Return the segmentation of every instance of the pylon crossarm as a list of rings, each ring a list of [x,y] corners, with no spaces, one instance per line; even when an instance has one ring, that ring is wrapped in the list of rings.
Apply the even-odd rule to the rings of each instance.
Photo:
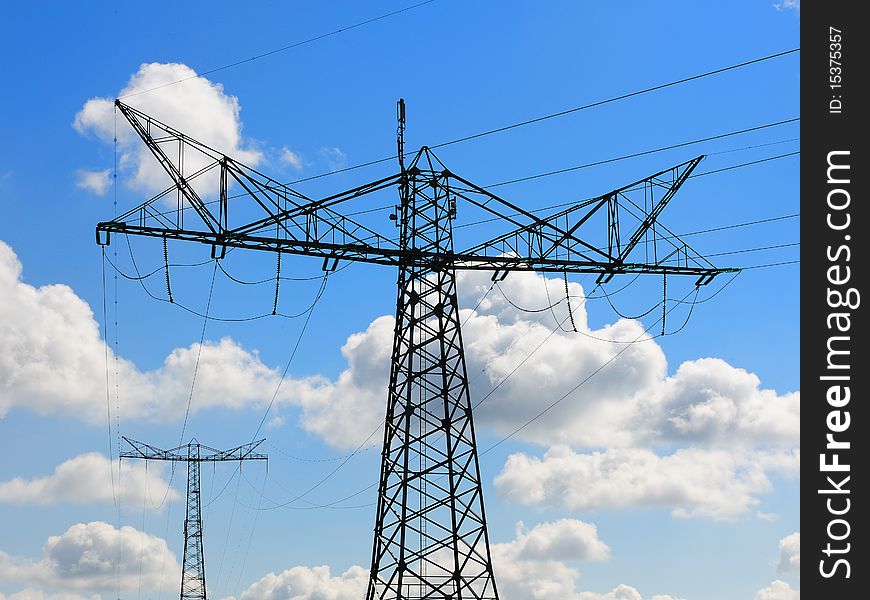
[[[620,262],[625,260],[630,252],[635,248],[643,237],[657,222],[658,217],[704,156],[702,155],[696,158],[654,175],[614,193],[624,197],[637,209],[645,212],[645,217],[641,223],[631,235],[629,241],[621,250],[618,258]],[[652,199],[655,186],[662,187],[666,191],[652,209],[646,212],[646,208],[642,208],[627,195],[628,191],[642,185]],[[669,173],[671,177],[670,182],[663,181],[662,177]]]
[[[319,200],[313,200],[297,191],[131,107],[116,100],[116,105],[171,179],[172,185],[135,208],[112,220],[98,225],[96,234],[115,232],[121,227],[134,225],[167,231],[196,230],[220,236],[263,234],[267,231],[276,238],[367,244],[377,247],[397,247],[396,242],[333,210],[334,205],[395,185],[400,175],[395,175]],[[233,183],[242,191],[231,196],[228,191]],[[203,198],[217,194],[217,199],[207,202]],[[173,191],[176,195],[174,208],[170,207]],[[190,223],[191,218],[202,226]],[[177,155],[170,157],[177,149]]]
[[[122,439],[127,443],[128,448],[120,451],[119,456],[120,458],[175,461],[187,461],[189,458],[187,450],[189,446],[185,445],[168,450],[161,449],[151,445],[122,436]],[[184,452],[180,452],[183,448]]]
[[[538,262],[557,256],[569,261],[575,258],[587,263],[593,255],[594,262],[607,263],[609,268],[620,268],[628,262],[629,254],[644,240],[657,244],[666,244],[666,251],[648,252],[643,263],[653,267],[652,272],[660,272],[659,267],[681,266],[692,264],[705,270],[716,268],[675,235],[664,238],[656,235],[658,217],[703,157],[699,157],[662,171],[592,199],[582,201],[564,210],[542,218],[525,211],[519,211],[515,205],[461,178],[454,176],[465,184],[468,191],[487,198],[483,203],[463,195],[479,207],[488,208],[490,204],[498,203],[515,210],[514,219],[528,220],[513,230],[470,248],[462,253],[487,256],[516,255]],[[625,235],[620,224],[620,213],[627,213],[640,223],[629,235]],[[584,235],[581,239],[577,234],[585,224]],[[667,266],[663,261],[665,254],[672,264]],[[597,240],[596,245],[586,240]],[[639,202],[632,197],[639,196]]]
[[[195,190],[184,177],[182,165],[173,163],[164,150],[163,145],[166,141],[179,140],[179,150],[182,143],[192,144],[196,145],[198,150],[206,156],[213,158],[214,150],[190,139],[178,132],[146,115],[116,100],[115,105],[129,122],[163,168],[174,182],[174,186],[201,218],[203,222],[211,231],[215,231],[219,226],[219,222],[214,219]],[[151,133],[152,124],[168,135],[154,138]]]
[[[127,443],[128,448],[119,453],[119,458],[173,461],[180,462],[209,462],[255,460],[267,460],[267,455],[254,452],[257,447],[265,441],[266,438],[227,450],[219,450],[194,442],[166,450],[122,436],[123,440]],[[190,453],[191,446],[198,448],[196,453]]]
[[[200,452],[205,451],[208,453],[200,455],[199,460],[207,462],[230,461],[253,460],[267,460],[267,455],[254,452],[257,447],[265,441],[265,437],[257,441],[242,445],[236,447],[228,450],[218,450],[204,445],[200,445]]]
[[[471,204],[492,214],[503,221],[518,226],[514,230],[496,238],[473,247],[465,252],[472,253],[483,252],[496,245],[504,239],[508,239],[532,232],[543,242],[545,240],[555,244],[566,242],[582,247],[602,257],[608,257],[603,251],[570,233],[550,219],[542,219],[530,212],[451,172],[450,176],[466,186],[465,190],[454,187],[451,191]],[[510,209],[513,214],[506,214],[493,206],[499,206]]]
[[[491,256],[467,253],[439,253],[414,250],[383,249],[366,245],[334,244],[252,236],[227,237],[203,232],[131,226],[103,222],[101,230],[141,236],[191,241],[215,247],[239,248],[317,257],[324,259],[324,270],[333,270],[339,260],[396,266],[403,262],[435,266],[448,264],[459,270],[491,271],[498,275],[513,271],[530,270],[553,273],[597,274],[606,276],[641,273],[652,274],[695,275],[709,283],[716,275],[737,271],[736,269],[718,268],[701,264],[702,258],[685,245],[677,247],[654,263],[619,263],[615,261],[552,258],[529,252],[530,244],[505,244],[498,248],[500,254]]]
[[[299,205],[281,212],[271,218],[262,219],[234,229],[232,233],[249,233],[270,225],[276,220],[283,220],[314,213],[319,210],[330,210],[334,206],[396,185],[400,182],[401,174],[395,174],[375,181],[317,200],[312,200],[305,204]],[[366,229],[369,233],[378,235],[374,232]],[[364,226],[355,223],[359,228]]]

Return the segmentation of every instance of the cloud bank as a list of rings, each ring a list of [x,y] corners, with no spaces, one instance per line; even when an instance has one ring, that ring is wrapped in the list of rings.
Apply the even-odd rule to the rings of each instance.
[[[15,557],[0,551],[0,581],[17,582],[36,589],[48,588],[71,592],[114,592],[119,584],[122,590],[149,589],[158,589],[163,581],[179,581],[181,571],[174,554],[169,550],[164,540],[127,526],[117,529],[108,523],[97,521],[72,525],[62,535],[49,537],[43,549],[43,557],[39,560]],[[56,600],[68,600],[63,595]]]
[[[0,483],[0,502],[22,505],[53,505],[69,502],[76,503],[115,502],[115,494],[120,494],[120,501],[139,505],[146,498],[145,507],[155,509],[154,503],[146,501],[148,497],[162,499],[166,493],[171,501],[179,497],[178,490],[169,489],[169,483],[160,476],[163,469],[160,465],[151,465],[150,470],[140,461],[122,461],[120,475],[123,485],[119,485],[116,467],[104,455],[97,453],[86,453],[68,460],[57,466],[51,475],[29,479],[17,478]]]

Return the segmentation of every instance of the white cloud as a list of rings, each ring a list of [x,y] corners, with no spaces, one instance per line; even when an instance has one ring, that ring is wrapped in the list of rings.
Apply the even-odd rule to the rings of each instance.
[[[754,600],[800,600],[800,591],[791,587],[789,584],[781,580],[776,580],[768,586],[758,591]]]
[[[88,190],[99,196],[105,195],[111,185],[112,180],[110,176],[111,169],[106,169],[101,171],[94,171],[80,170],[76,172],[76,186],[82,189]]]
[[[115,494],[119,494],[122,501],[139,505],[145,500],[145,507],[155,508],[154,503],[149,501],[148,495],[161,499],[167,492],[172,500],[178,498],[178,492],[173,489],[166,492],[169,484],[160,477],[162,469],[159,465],[152,465],[148,469],[142,461],[122,461],[119,481],[116,467],[104,455],[97,453],[87,453],[68,460],[57,466],[51,475],[27,480],[19,478],[0,483],[0,502],[35,505],[52,505],[64,502],[89,503],[94,502],[112,502]],[[115,481],[111,481],[113,469]]]
[[[93,423],[105,421],[105,374],[106,348],[90,307],[66,285],[31,286],[21,281],[21,264],[9,246],[0,241],[0,346],[6,349],[0,356],[0,417],[14,407],[24,407],[42,414],[64,414]],[[200,356],[196,390],[191,408],[193,412],[209,407],[220,406],[236,409],[261,404],[272,395],[279,379],[278,372],[265,366],[256,354],[247,351],[228,338],[215,342],[205,342]],[[116,364],[111,348],[108,359],[117,366],[123,391],[125,417],[162,421],[179,418],[184,414],[190,389],[190,377],[197,359],[199,343],[173,351],[159,368],[146,372],[139,371],[134,364],[120,357]]]
[[[606,452],[579,455],[565,449],[549,451],[542,460],[514,454],[497,480],[500,492],[517,502],[565,505],[573,510],[605,506],[668,506],[678,515],[703,515],[719,518],[740,516],[758,504],[760,495],[771,490],[768,472],[780,462],[796,462],[796,454],[753,447],[797,444],[799,396],[761,389],[758,377],[715,358],[685,362],[668,378],[663,351],[652,341],[633,346],[584,387],[583,397],[574,396],[521,433],[522,439],[540,443],[609,448]],[[0,415],[19,405],[41,413],[61,413],[99,424],[105,417],[105,345],[89,307],[66,286],[52,285],[36,288],[21,281],[21,266],[11,249],[0,242],[0,344],[13,350],[0,354]],[[349,366],[335,380],[318,376],[285,380],[277,403],[301,406],[301,425],[336,447],[355,446],[382,422],[393,330],[393,317],[379,317],[364,332],[351,335],[342,350]],[[573,333],[555,333],[477,412],[477,421],[500,433],[512,431],[618,352],[617,346]],[[506,376],[550,334],[554,317],[543,312],[530,317],[510,306],[503,295],[492,292],[476,311],[462,310],[473,399],[479,399]],[[227,337],[202,346],[192,412],[218,406],[236,409],[260,405],[275,392],[280,373]],[[178,419],[184,412],[198,344],[174,350],[159,368],[144,373],[121,357],[118,361],[126,417],[162,421]],[[501,285],[514,303],[537,308],[556,295],[561,282],[518,272]],[[584,307],[576,312],[577,329],[595,337],[631,340],[643,333],[637,322],[622,320],[594,331],[588,327]],[[462,277],[463,304],[475,303],[489,286],[488,277]],[[637,445],[696,445],[662,456]],[[577,284],[571,284],[574,297],[583,293]]]
[[[217,150],[253,167],[262,159],[261,153],[250,147],[250,143],[243,139],[238,98],[225,93],[222,85],[197,76],[195,71],[186,65],[177,63],[148,63],[142,64],[118,95],[125,103]],[[154,157],[123,117],[119,115],[116,129],[113,98],[92,98],[86,102],[75,118],[73,125],[81,134],[92,133],[105,143],[111,143],[117,134],[121,174],[130,173],[130,178],[122,178],[134,187],[154,194],[169,186],[170,180]],[[184,173],[191,174],[210,162],[196,151],[184,156]],[[217,190],[218,175],[210,174],[198,180],[197,190],[203,195]],[[175,147],[167,153],[171,161],[177,162]],[[179,80],[186,80],[182,84],[166,85]]]
[[[330,170],[335,171],[344,168],[347,163],[347,156],[344,151],[337,147],[324,147],[319,150],[319,154],[325,159]]]
[[[793,572],[799,575],[800,571],[800,533],[796,532],[787,536],[779,541],[780,558],[777,565],[778,572],[783,573]]]
[[[119,584],[122,590],[157,589],[164,582],[177,581],[180,577],[180,567],[163,539],[139,531],[129,526],[118,529],[107,523],[98,521],[73,525],[61,535],[49,537],[43,549],[43,557],[39,560],[14,557],[0,551],[0,580],[22,583],[28,586],[48,587],[68,591],[114,591]]]
[[[598,531],[596,525],[573,519],[562,519],[557,521],[538,524],[530,530],[521,522],[517,524],[515,531],[515,540],[507,544],[497,544],[502,559],[536,562],[558,560],[592,560],[601,561],[609,558],[610,549],[598,536]]]
[[[266,424],[267,429],[272,429],[282,427],[285,423],[285,418],[278,416],[269,420]]]
[[[770,471],[790,471],[797,462],[798,419],[799,396],[762,389],[758,377],[715,358],[686,361],[669,377],[663,351],[653,340],[632,346],[574,396],[521,432],[518,438],[547,445],[560,444],[578,448],[607,448],[604,452],[580,454],[564,448],[551,450],[542,459],[520,454],[512,456],[497,479],[498,490],[513,501],[578,510],[599,507],[660,506],[670,508],[675,515],[732,518],[758,507],[760,497],[771,490]],[[0,354],[0,416],[17,406],[38,412],[69,415],[97,424],[105,420],[105,346],[90,308],[65,285],[35,287],[21,281],[21,266],[11,249],[0,241],[0,345],[11,350]],[[342,349],[348,367],[334,379],[318,376],[284,380],[269,426],[279,425],[281,405],[299,405],[301,426],[336,447],[354,447],[382,424],[393,332],[393,317],[376,318],[365,331],[350,336]],[[633,340],[643,333],[639,323],[622,319],[593,331],[588,325],[584,306],[574,318],[579,330],[587,334],[557,332],[476,411],[477,424],[492,427],[497,434],[513,431],[618,352],[619,346],[587,337]],[[530,316],[512,307],[505,297],[493,290],[475,311],[462,310],[473,401],[481,398],[516,368],[550,333],[556,318],[564,318],[564,304],[555,308],[556,316],[544,312]],[[263,404],[276,390],[281,373],[263,364],[257,355],[227,338],[203,344],[191,412],[219,406],[238,410]],[[165,422],[180,418],[187,404],[190,382],[199,347],[194,344],[172,351],[159,368],[144,372],[120,356],[117,361],[126,418]],[[501,285],[508,298],[521,306],[540,307],[557,295],[563,284],[531,273],[515,273]],[[474,305],[490,285],[489,278],[473,274],[460,278],[461,303]],[[574,298],[583,294],[579,284],[570,284]],[[656,454],[655,446],[668,447],[668,455]]]
[[[681,449],[662,457],[647,449],[615,449],[587,454],[577,453],[566,447],[553,447],[541,459],[521,453],[511,455],[495,481],[496,490],[505,497],[517,503],[577,511],[604,508],[651,507],[670,507],[675,516],[686,517],[705,516],[721,519],[745,515],[760,502],[758,496],[773,489],[767,474],[771,471],[798,473],[800,455],[796,452],[736,452],[691,448]]]
[[[800,13],[800,0],[781,0],[783,1],[773,4],[774,8],[778,11],[789,10],[789,9],[794,10]]]
[[[576,600],[643,600],[642,596],[636,588],[623,584],[618,586],[610,592],[604,594],[600,594],[592,592],[582,592],[578,595]],[[648,600],[679,600],[679,599],[669,595],[654,595]]]
[[[623,584],[605,594],[577,591],[578,570],[568,564],[587,560],[600,561],[609,559],[609,547],[599,538],[596,526],[574,519],[563,519],[557,521],[539,524],[529,529],[521,523],[517,524],[515,539],[509,542],[492,544],[493,563],[501,597],[513,600],[644,600],[635,588]],[[368,570],[358,566],[352,566],[340,575],[332,575],[328,566],[309,567],[297,566],[278,573],[270,573],[250,586],[242,594],[239,600],[357,600],[364,596],[368,579]],[[677,600],[671,596],[656,595],[647,600]]]
[[[358,566],[352,566],[340,575],[332,576],[328,566],[305,567],[297,566],[278,573],[270,573],[246,589],[241,596],[241,600],[358,600],[364,597],[368,580],[368,571]]]
[[[725,444],[748,440],[760,440],[785,445],[798,442],[799,434],[799,393],[778,395],[772,390],[761,389],[759,377],[742,369],[734,368],[721,359],[706,358],[682,363],[674,376],[664,380],[652,392],[651,409],[660,415],[657,434],[665,439],[691,442],[698,441],[716,441]]]
[[[386,395],[386,384],[388,379],[394,319],[390,317],[380,317],[371,323],[367,330],[350,336],[341,351],[349,366],[334,380],[322,377],[311,377],[295,381],[289,386],[293,391],[292,402],[302,407],[301,423],[305,429],[318,435],[335,447],[352,447],[361,443],[366,436],[380,426],[384,418]]]
[[[284,163],[297,170],[301,170],[303,166],[302,159],[300,155],[285,146],[281,151],[280,160]]]
[[[546,445],[558,443],[597,448],[655,445],[791,446],[799,440],[799,393],[780,394],[762,387],[757,376],[718,359],[707,358],[684,362],[671,377],[667,375],[667,362],[660,346],[651,339],[625,347],[608,340],[627,342],[646,337],[639,322],[623,319],[594,330],[588,326],[585,306],[576,306],[584,291],[578,283],[570,284],[578,333],[551,330],[568,315],[565,302],[554,308],[555,317],[548,311],[530,314],[518,310],[510,304],[536,309],[564,296],[564,282],[531,273],[514,273],[501,285],[504,295],[493,289],[475,311],[462,309],[463,331],[473,403],[504,382],[475,412],[476,423],[492,427],[497,434],[508,434],[534,417],[608,361],[613,361],[555,408],[521,431],[518,438]],[[383,417],[394,318],[386,316],[375,319],[366,331],[350,336],[342,350],[349,367],[335,380],[313,377],[297,383],[292,401],[303,406],[302,426],[337,446],[354,447]],[[492,283],[487,273],[469,272],[459,275],[460,306],[475,306]]]
[[[594,525],[573,519],[563,519],[555,522],[539,524],[528,531],[522,523],[517,524],[515,539],[510,542],[493,544],[491,549],[496,581],[503,596],[515,600],[551,600],[572,598],[576,595],[575,583],[579,575],[577,569],[565,563],[583,560],[606,560],[609,556],[609,547],[599,539],[597,529]]]

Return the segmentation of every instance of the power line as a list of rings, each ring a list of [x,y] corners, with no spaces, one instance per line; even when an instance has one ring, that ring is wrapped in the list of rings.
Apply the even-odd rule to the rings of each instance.
[[[659,322],[663,320],[664,315],[649,326],[632,341],[627,343],[622,349],[592,372],[575,386],[559,398],[550,404],[537,414],[503,438],[480,453],[482,455],[491,451],[530,425],[568,397],[616,359],[631,346],[640,341],[646,341],[660,336],[653,336],[649,338],[642,338],[647,332]],[[548,337],[540,344],[512,371],[493,388],[490,392],[474,405],[474,409],[484,401],[528,360],[551,336],[556,330],[555,328]],[[762,264],[745,267],[741,267],[742,270],[761,268],[766,268],[785,265],[799,264],[799,260]],[[731,279],[719,290],[710,297],[697,302],[697,295],[698,289],[694,290],[696,294],[696,300],[691,302],[689,317],[695,305],[710,299],[721,291],[737,277]],[[693,293],[691,289],[682,299],[675,301],[675,304],[684,304],[686,299]],[[688,316],[686,321],[678,330],[665,335],[674,335],[683,329],[688,322]],[[665,314],[672,312],[677,306],[672,306]],[[567,321],[567,316],[557,327]]]
[[[745,270],[765,268],[781,266],[799,264],[801,260],[796,260],[771,263],[755,265],[740,267],[741,270]]]
[[[282,312],[272,311],[251,316],[241,317],[218,317],[198,311],[186,305],[171,298],[162,298],[151,292],[144,284],[144,280],[162,270],[163,266],[145,275],[141,275],[128,236],[127,243],[131,261],[137,276],[132,276],[123,272],[111,260],[106,259],[116,272],[125,278],[139,283],[145,293],[153,300],[171,304],[193,315],[208,321],[231,323],[249,322],[271,317],[278,317],[286,319],[294,319],[299,318],[308,313],[318,301],[323,292],[322,286],[309,307],[295,314],[287,314]],[[215,262],[217,267],[220,267],[220,260],[211,259],[205,262]],[[183,264],[178,266],[198,266],[203,263],[194,263],[192,264]],[[345,265],[336,271],[340,271],[350,265]],[[286,278],[293,280],[300,280],[303,278]],[[227,274],[230,279],[235,279]],[[238,283],[246,283],[239,280]],[[316,278],[321,279],[322,275]]]
[[[705,137],[693,140],[647,150],[634,153],[552,171],[534,174],[520,178],[483,186],[483,190],[564,173],[621,161],[714,140],[740,135],[800,121],[800,117],[794,117],[764,124]],[[346,217],[393,209],[393,205],[384,205],[347,213]],[[573,204],[573,202],[568,202],[528,211],[533,213],[552,208],[556,208]],[[768,146],[773,144],[761,144],[726,151],[732,152]],[[179,209],[172,209],[155,213],[156,217],[174,214]],[[228,200],[248,196],[247,192],[229,196]],[[203,203],[207,205],[213,205],[219,203],[219,199]],[[190,206],[185,206],[180,209],[183,212],[194,209]],[[799,138],[773,142],[778,144],[787,141],[794,141]],[[290,185],[305,180],[297,180],[286,185]],[[738,165],[734,168],[747,165]],[[719,154],[724,152],[713,153]]]
[[[302,457],[290,454],[279,447],[267,441],[266,443],[273,449],[289,459],[302,462],[315,463],[334,462],[343,460],[349,456],[352,456],[350,454],[327,458],[318,458]],[[367,447],[362,451],[367,451],[379,446],[376,444]]]
[[[606,361],[594,370],[576,385],[531,418],[495,443],[479,453],[483,456],[510,439],[551,410],[613,362],[634,344],[640,341],[645,341],[652,338],[642,338],[654,326],[664,318],[659,318],[636,337],[632,342],[628,343]],[[682,303],[696,290],[691,290],[679,301]],[[668,314],[677,308],[673,306],[664,314]]]
[[[334,470],[303,494],[296,496],[288,502],[283,503],[279,503],[273,500],[266,498],[274,505],[266,508],[256,508],[256,510],[273,510],[277,508],[297,508],[288,506],[293,502],[300,499],[309,492],[318,487],[336,472],[351,458],[358,453],[360,448],[377,432],[380,427],[377,427],[355,451],[345,457],[344,461]],[[561,323],[557,323],[557,327],[553,328],[549,335],[541,342],[506,376],[495,385],[493,389],[477,402],[471,407],[475,409],[488,398],[520,368],[524,365],[531,356],[538,350],[553,336],[563,323],[567,321],[569,317],[565,317]],[[336,504],[363,493],[378,483],[376,482],[357,492],[328,504],[318,505],[309,502],[311,506],[306,509],[331,508]],[[640,341],[647,341],[659,336],[654,336],[641,340],[640,337],[652,327],[652,325],[633,341],[625,343],[629,344],[623,348],[613,357],[595,371],[592,375],[603,369],[603,368],[621,354],[631,345]],[[693,292],[691,291],[681,299],[676,301],[677,305],[685,303],[685,299]],[[591,296],[587,294],[584,298],[584,302],[577,306],[572,310],[578,310]],[[685,323],[677,330],[665,335],[672,335],[682,330],[688,321],[688,316]],[[691,312],[697,302],[693,302],[689,312],[689,317],[691,316]],[[569,392],[565,396],[571,393],[581,386],[584,381]],[[357,507],[340,507],[343,508],[360,508],[372,505],[368,504]],[[544,412],[565,398],[558,400]],[[492,290],[491,286],[487,291],[484,297]],[[669,313],[677,307],[673,307],[666,312]],[[505,438],[496,445],[498,445],[509,438]],[[591,293],[594,293],[595,288],[600,287],[597,284]],[[521,427],[520,430],[529,424],[531,421]],[[484,451],[487,452],[496,446],[494,446]],[[697,298],[698,289],[694,290]],[[516,431],[510,435],[515,435]],[[734,280],[732,278],[728,283]],[[538,418],[536,416],[532,421]],[[255,507],[246,507],[250,509]],[[587,379],[591,378],[591,374]],[[498,291],[501,291],[500,286]],[[655,325],[658,321],[652,324]],[[290,491],[285,489],[285,491]]]
[[[302,493],[297,495],[284,488],[288,492],[295,497],[285,503],[278,503],[261,495],[261,500],[264,498],[272,502],[273,506],[264,508],[257,508],[258,511],[273,510],[279,508],[299,508],[290,506],[293,503],[302,499],[330,479],[354,457],[362,452],[366,451],[369,441],[383,428],[380,422],[375,428],[351,453],[341,457],[341,462],[332,470]],[[312,505],[312,508],[325,508],[342,501],[348,498],[342,499],[326,505],[317,505],[307,500],[305,502]],[[352,497],[366,490],[360,491],[348,497]],[[376,484],[371,484],[367,489]]]
[[[792,243],[788,243],[773,245],[738,250],[732,251],[722,252],[706,255],[709,257],[730,255],[755,252],[790,247],[799,246],[801,242],[794,242]]]
[[[799,155],[800,150],[764,158],[740,164],[709,171],[699,173],[691,175],[690,177],[700,177],[723,172],[735,169],[785,158],[792,156]]]
[[[800,154],[800,150],[746,162],[714,170],[691,175],[690,178],[720,173],[781,159]],[[625,156],[562,170],[528,176],[522,179],[485,186],[483,190],[500,185],[506,185],[524,180],[554,175],[570,170],[621,160],[670,148],[665,147],[660,149],[649,150],[638,154]],[[680,234],[680,237],[695,235],[728,229],[799,217],[800,212],[763,219]],[[559,203],[527,210],[531,213],[538,213],[553,209],[567,207],[592,198]],[[498,221],[497,216],[467,223],[460,223],[453,226],[453,230]],[[394,209],[394,205],[384,205],[350,213],[346,216],[350,216]],[[749,131],[799,120],[799,118],[764,125],[740,131]],[[233,277],[226,273],[228,277],[239,283],[250,284],[256,284],[275,281],[273,278],[252,282],[244,282]],[[163,268],[161,266],[142,278],[149,277]],[[730,132],[716,137],[723,137],[741,132]],[[121,275],[129,279],[136,279],[122,272]],[[520,213],[511,213],[506,216],[520,216]],[[698,141],[681,143],[687,146]],[[203,263],[197,263],[182,266],[197,266]],[[188,206],[181,209],[183,211],[193,208]],[[753,148],[758,146],[749,146],[739,150]],[[175,210],[164,213],[157,213],[161,215],[168,214]],[[673,239],[667,236],[659,239]],[[234,197],[244,197],[244,193]],[[215,200],[205,204],[215,204]],[[348,266],[344,265],[340,270]]]
[[[334,506],[374,487],[377,481],[350,495],[326,504],[316,504],[306,500],[310,507],[293,507],[289,505],[301,499],[330,478],[361,450],[380,428],[379,426],[351,453],[333,460],[342,460],[341,464],[301,495],[297,495],[282,487],[286,491],[295,497],[289,501],[281,503],[269,498],[262,497],[272,503],[272,507],[245,507],[259,511],[273,510],[279,508],[293,508],[307,510],[326,508],[364,508],[373,504],[343,507]],[[634,340],[624,342],[625,346],[612,357],[576,386],[537,415],[509,435],[481,453],[486,453],[515,435],[583,385],[631,346],[637,343],[654,339],[661,336],[642,337],[654,326],[663,319],[659,318]],[[663,335],[674,335],[684,329],[690,318],[695,305],[711,300],[735,280],[739,273],[733,276],[718,290],[706,298],[697,301],[698,289],[690,290],[682,299],[670,299],[675,305],[690,304],[689,312],[683,324],[676,330]],[[527,362],[559,329],[570,318],[566,316],[516,367],[496,384],[489,392],[473,405],[474,410],[486,400]],[[497,287],[506,301],[522,312],[540,312],[547,309],[523,309],[513,304],[504,294],[500,287],[496,285],[490,287],[477,304],[478,307],[483,299],[492,291],[493,287]],[[572,313],[584,305],[594,295],[595,287],[589,294],[585,295],[582,303],[572,309]],[[745,268],[758,268],[789,264],[793,264],[800,261],[790,261],[782,263],[773,263]],[[695,299],[689,303],[685,301],[694,291]],[[677,308],[674,306],[664,313],[669,314]],[[615,341],[591,336],[600,341]],[[662,304],[658,302],[653,308]],[[615,292],[604,296],[612,296]],[[558,301],[554,306],[562,302]]]
[[[215,261],[208,296],[207,304],[202,326],[200,342],[198,347],[192,379],[190,392],[185,413],[179,444],[183,444],[184,437],[192,403],[197,375],[208,321],[208,315],[212,300],[214,288],[215,277],[217,269],[217,261]]]
[[[730,136],[792,122],[799,121],[799,117],[746,129],[665,147],[650,150],[560,170],[531,175],[519,179],[502,182],[481,187],[486,189],[559,174],[588,167],[620,161],[635,157],[702,142],[711,139]],[[781,159],[799,154],[800,151],[796,151],[742,163],[715,170],[691,175],[689,178],[719,173]],[[585,200],[565,202],[527,210],[531,213],[537,213],[552,209],[570,206]],[[394,205],[384,205],[349,213],[347,216],[352,216],[394,209]],[[458,229],[482,224],[497,221],[497,216],[468,223],[455,224],[452,229]],[[766,146],[771,144],[755,145],[733,150],[743,150]],[[520,213],[512,213],[507,216],[520,216]],[[240,197],[246,194],[240,194],[233,197]],[[186,207],[181,210],[187,210],[191,207]],[[693,235],[697,232],[683,235]],[[789,217],[778,217],[774,219]]]
[[[719,155],[737,152],[783,144],[786,143],[800,141],[800,136],[791,138],[764,143],[757,144],[736,148],[707,153],[707,156]]]
[[[113,501],[114,505],[118,506],[120,501],[120,489],[116,495],[115,482],[115,477],[113,469],[114,460],[113,456],[112,441],[111,396],[110,390],[109,347],[107,302],[106,281],[106,271],[105,266],[107,260],[105,249],[101,249],[102,257],[102,269],[101,273],[102,289],[102,305],[103,327],[105,363],[106,407],[106,412],[108,439],[109,469]],[[120,478],[120,467],[119,469],[119,480]]]
[[[322,34],[250,57],[207,70],[201,73],[180,79],[147,89],[120,96],[119,99],[128,98],[171,86],[248,63],[333,36],[397,15],[420,7],[435,2],[435,0],[425,0],[425,1],[400,9]]]
[[[304,334],[307,328],[314,310],[318,302],[325,291],[328,280],[328,274],[324,274],[322,280],[321,287],[314,301],[309,308],[304,322],[278,383],[267,408],[252,438],[256,438],[265,422],[272,408],[283,383],[289,370],[291,364],[295,357]]]
[[[569,172],[643,156],[696,144],[730,137],[799,121],[799,117],[789,119],[749,128],[711,136],[690,141],[661,147],[612,158],[569,167],[500,182],[486,186],[484,188],[489,189],[545,177]]]
[[[445,142],[430,147],[434,149],[494,134],[585,110],[659,90],[722,73],[798,52],[801,48],[797,48],[773,54],[688,77],[662,84],[657,85],[628,93],[534,118]]]
[[[680,234],[680,237],[685,237],[713,232],[754,225],[800,217],[800,213],[793,213],[789,214],[772,217],[729,225],[727,225]]]
[[[488,130],[447,141],[428,147],[432,150],[495,134],[600,106],[700,79],[708,77],[799,52],[800,47],[789,50],[765,56],[687,77],[597,101]],[[395,154],[391,156],[291,181],[286,184],[291,185],[390,161],[395,159]],[[413,153],[404,153],[407,157]]]
[[[799,150],[791,153],[782,154],[761,159],[742,163],[711,171],[690,175],[689,178],[720,173],[784,158],[799,154]],[[548,210],[570,206],[593,199],[592,197],[579,200],[574,200],[550,205],[535,209],[528,210],[528,212],[535,213],[539,213]],[[453,230],[468,227],[475,226],[499,220],[497,216],[467,223],[458,224],[453,226]],[[521,213],[508,213],[509,217],[521,216]],[[640,187],[624,190],[625,192],[632,191],[637,191]]]

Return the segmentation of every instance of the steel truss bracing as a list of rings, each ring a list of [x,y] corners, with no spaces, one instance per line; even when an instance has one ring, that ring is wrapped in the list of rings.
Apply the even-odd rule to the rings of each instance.
[[[174,182],[165,191],[114,220],[97,224],[97,242],[106,245],[112,233],[192,241],[210,245],[213,258],[222,258],[230,247],[318,257],[324,270],[334,270],[341,260],[387,265],[398,268],[398,295],[370,578],[366,600],[496,600],[498,595],[492,567],[457,301],[456,274],[459,270],[489,270],[496,281],[517,270],[595,274],[601,284],[620,274],[688,275],[704,286],[721,273],[735,270],[716,268],[657,219],[703,157],[699,157],[594,198],[578,201],[560,212],[541,217],[451,172],[424,146],[406,167],[404,160],[404,104],[400,102],[398,137],[400,173],[314,200],[116,100],[117,108],[130,122]],[[458,205],[504,231],[494,238],[455,249]],[[390,216],[399,234],[378,232],[387,220],[367,224],[363,218],[377,213],[366,200],[398,189],[399,204]],[[351,214],[342,205],[357,200],[364,208]]]
[[[441,261],[426,263],[408,260],[399,265],[397,305],[371,575],[366,599],[395,598],[441,598],[494,599],[498,597],[492,570],[458,308],[454,264]],[[438,256],[452,254],[451,208],[448,183],[442,169],[435,170],[428,152],[413,162],[400,186],[400,247]],[[428,163],[421,169],[421,158]]]
[[[267,460],[267,455],[254,452],[255,448],[261,444],[262,440],[224,451],[216,450],[195,442],[165,450],[124,437],[128,448],[120,453],[120,458],[169,461],[187,463],[187,497],[184,527],[184,544],[180,600],[206,600],[206,590],[203,539],[203,527],[201,515],[200,466],[202,462],[213,462],[259,460]]]

